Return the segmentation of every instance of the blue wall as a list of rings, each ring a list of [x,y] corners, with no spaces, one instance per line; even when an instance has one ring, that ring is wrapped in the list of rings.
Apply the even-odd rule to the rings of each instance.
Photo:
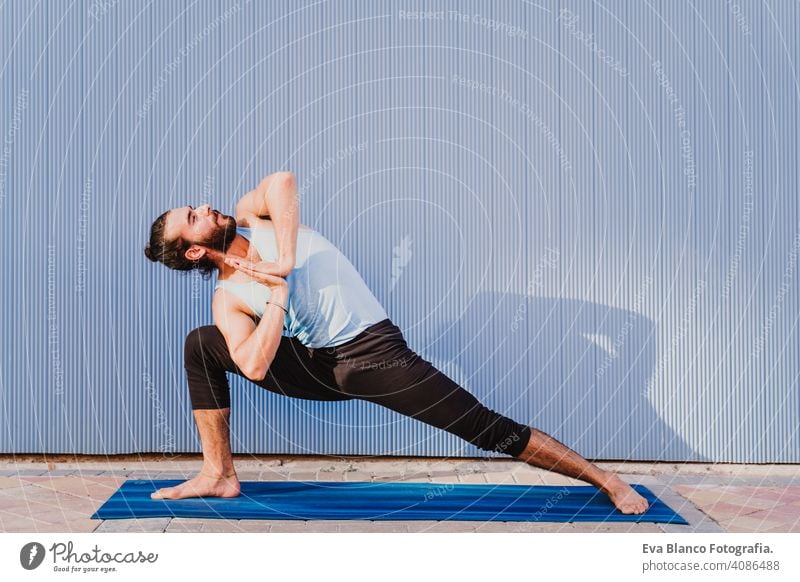
[[[141,254],[151,221],[168,207],[207,202],[231,213],[236,199],[272,170],[293,170],[301,188],[301,221],[320,230],[350,257],[414,348],[491,407],[547,431],[591,458],[800,462],[797,259],[800,248],[798,201],[798,4],[790,2],[528,2],[440,2],[425,19],[411,18],[423,2],[161,2],[96,0],[89,2],[4,2],[0,7],[0,232],[4,265],[0,291],[0,452],[101,453],[199,451],[187,395],[181,348],[188,330],[211,321],[212,283],[154,266]],[[484,454],[453,436],[365,403],[311,403],[275,396],[238,379],[233,384],[236,452],[449,455]]]

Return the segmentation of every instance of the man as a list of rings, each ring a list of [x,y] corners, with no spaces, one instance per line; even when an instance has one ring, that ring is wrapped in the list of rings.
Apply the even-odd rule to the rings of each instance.
[[[219,273],[212,307],[215,325],[198,328],[188,335],[185,347],[185,362],[193,411],[201,438],[204,460],[200,475],[175,487],[158,490],[151,496],[157,500],[204,496],[235,497],[241,492],[230,449],[229,432],[230,403],[227,371],[242,375],[261,387],[291,397],[332,401],[358,398],[379,404],[457,435],[483,449],[506,453],[536,466],[586,481],[603,490],[622,513],[639,514],[647,510],[648,502],[619,477],[592,464],[547,434],[509,419],[485,407],[469,393],[412,351],[351,263],[317,231],[299,225],[296,182],[291,172],[272,173],[236,204],[235,219],[205,206],[173,208],[154,221],[145,255],[176,270],[200,269],[204,274]]]

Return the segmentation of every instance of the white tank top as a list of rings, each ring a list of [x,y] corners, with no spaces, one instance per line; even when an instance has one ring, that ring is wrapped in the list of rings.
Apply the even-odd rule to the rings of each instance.
[[[351,340],[370,326],[389,317],[352,264],[337,248],[318,232],[305,226],[298,229],[295,267],[286,278],[289,292],[285,327],[289,335],[297,338],[301,343],[310,348],[333,347]],[[223,288],[240,298],[258,317],[262,317],[271,292],[268,287],[255,281],[241,282],[218,280],[215,288]],[[265,222],[263,226],[253,229],[237,227],[237,233],[250,241],[255,247],[263,261],[277,261],[278,251],[274,228],[270,222]]]

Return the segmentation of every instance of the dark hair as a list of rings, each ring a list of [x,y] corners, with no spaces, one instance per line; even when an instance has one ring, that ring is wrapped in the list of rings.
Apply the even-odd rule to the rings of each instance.
[[[145,246],[144,253],[147,258],[154,262],[160,262],[171,269],[182,271],[198,270],[204,278],[210,278],[216,268],[214,264],[206,255],[196,261],[186,258],[185,253],[193,243],[186,241],[181,236],[169,241],[164,234],[167,214],[171,211],[166,211],[155,220],[151,226],[150,239],[149,243]]]

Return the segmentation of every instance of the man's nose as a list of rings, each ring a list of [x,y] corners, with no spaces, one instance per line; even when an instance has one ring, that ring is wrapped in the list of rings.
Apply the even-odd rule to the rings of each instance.
[[[206,214],[211,213],[211,209],[210,204],[204,204],[197,209],[200,210],[202,209]]]

